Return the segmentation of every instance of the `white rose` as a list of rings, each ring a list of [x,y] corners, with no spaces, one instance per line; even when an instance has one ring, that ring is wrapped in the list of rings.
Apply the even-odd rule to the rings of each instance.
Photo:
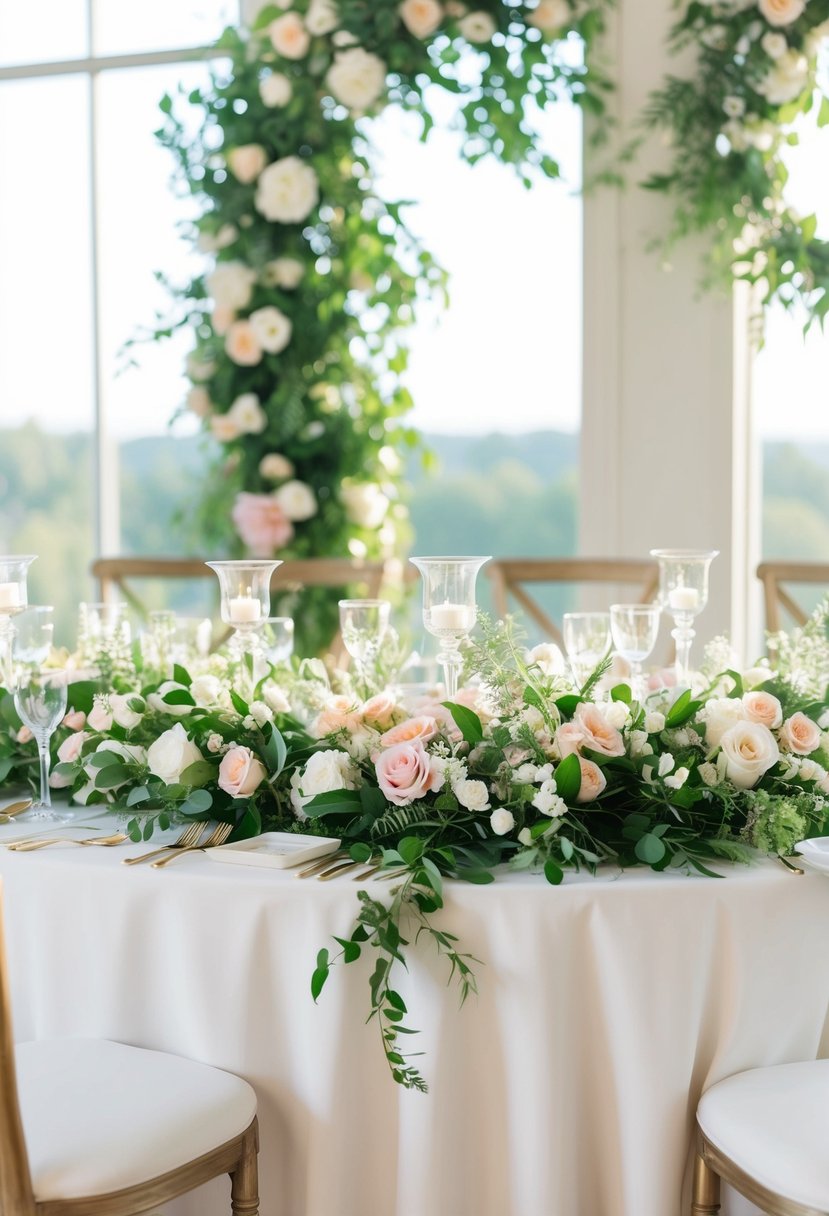
[[[491,40],[497,29],[496,23],[490,14],[482,11],[476,11],[462,17],[458,22],[459,30],[462,36],[472,43],[485,43]]]
[[[490,817],[490,825],[494,835],[501,836],[505,835],[513,829],[515,825],[515,820],[512,812],[505,808],[501,808],[493,811]]]
[[[762,48],[770,58],[777,61],[788,49],[788,43],[784,34],[776,32],[768,31],[763,37],[761,41]]]
[[[227,165],[233,175],[243,184],[249,184],[255,181],[267,163],[267,154],[264,148],[258,144],[247,144],[238,146],[229,150],[226,156]]]
[[[626,725],[630,717],[630,708],[622,701],[612,701],[607,703],[602,707],[603,711],[603,715],[608,724],[616,729],[620,729]]]
[[[221,682],[215,675],[205,674],[196,677],[191,683],[190,692],[197,705],[204,708],[218,705],[221,700],[223,687]]]
[[[768,728],[758,723],[739,722],[724,732],[720,741],[722,753],[726,758],[725,774],[736,787],[745,789],[754,787],[764,773],[779,761],[779,750],[776,740]]]
[[[727,116],[732,119],[736,119],[743,116],[746,109],[745,102],[740,96],[730,95],[725,97],[723,104],[723,109]]]
[[[357,38],[347,30],[340,30],[333,34],[332,41],[337,48],[343,48],[357,44]]]
[[[215,439],[223,443],[228,443],[238,438],[241,433],[234,419],[228,414],[214,414],[210,419],[210,429]]]
[[[453,784],[452,789],[461,806],[472,811],[484,811],[489,809],[489,792],[485,783],[481,780],[467,779],[461,779]],[[511,824],[504,831],[496,834],[503,834],[513,826],[514,821],[510,815]]]
[[[375,483],[359,483],[341,486],[340,494],[348,519],[357,526],[372,529],[379,527],[385,517],[390,504],[388,498]]]
[[[437,0],[404,0],[398,11],[405,26],[414,37],[424,39],[434,33],[440,25],[443,17],[443,10]]]
[[[261,460],[259,464],[260,475],[267,480],[276,481],[283,480],[292,476],[294,472],[294,465],[285,457],[278,453],[268,453]]]
[[[267,423],[267,417],[260,405],[258,397],[253,393],[245,393],[236,398],[225,416],[232,421],[239,434],[260,434],[265,430]]]
[[[199,251],[206,254],[218,252],[233,243],[238,238],[238,230],[234,225],[227,223],[221,226],[216,233],[212,234],[207,232],[200,233],[197,239],[197,247]]]
[[[758,6],[761,13],[769,24],[776,27],[781,27],[790,25],[800,17],[806,8],[806,0],[758,0]]]
[[[163,699],[165,695],[173,691],[187,691],[184,686],[174,681],[164,681],[155,692],[148,694],[147,703],[152,710],[158,713],[163,713],[175,716],[183,716],[189,714],[193,707],[186,704],[167,704]]]
[[[800,763],[799,768],[799,775],[802,780],[811,781],[821,783],[827,777],[827,772],[825,768],[815,761],[808,758],[803,758]]]
[[[319,196],[319,186],[317,176],[313,168],[296,156],[287,156],[274,162],[263,171],[258,180],[255,198],[255,207],[264,217],[272,222],[296,223],[304,221],[317,204]]]
[[[267,31],[274,49],[285,58],[295,60],[303,58],[307,53],[310,46],[310,35],[298,13],[291,11],[271,22]]]
[[[568,24],[571,19],[571,10],[567,0],[540,0],[539,4],[527,17],[527,23],[547,34],[555,34]]]
[[[252,701],[249,707],[250,713],[256,724],[260,727],[268,722],[273,722],[274,716],[274,711],[265,703],[261,701]]]
[[[273,680],[268,680],[262,687],[262,694],[266,702],[274,712],[278,714],[290,712],[290,703],[281,688]]]
[[[711,748],[718,746],[725,732],[737,722],[744,718],[744,708],[741,701],[736,698],[712,698],[706,705],[701,714],[705,723],[705,738],[707,745]]]
[[[280,257],[265,264],[261,277],[263,284],[270,287],[275,287],[285,290],[293,290],[298,287],[305,273],[305,265],[298,259],[290,257]]]
[[[757,92],[761,93],[771,105],[782,105],[799,97],[809,83],[809,63],[806,56],[795,50],[788,50],[776,60],[773,67],[757,87]]]
[[[87,725],[94,730],[101,732],[107,731],[111,728],[113,719],[112,714],[108,706],[109,697],[103,698],[96,695],[95,701],[93,706],[87,717]]]
[[[181,723],[176,723],[173,727],[162,734],[151,744],[147,752],[147,763],[150,771],[168,785],[178,783],[183,772],[191,765],[203,759],[198,747],[189,739],[185,730]]]
[[[135,692],[126,694],[111,694],[109,699],[111,708],[113,721],[118,725],[128,730],[134,728],[141,722],[146,704],[141,696]],[[134,709],[131,703],[145,707],[141,709]]]
[[[658,711],[648,711],[645,716],[644,723],[644,730],[648,735],[660,733],[665,727],[665,715]]]
[[[337,101],[352,110],[365,110],[380,96],[385,87],[387,67],[382,59],[360,47],[354,47],[337,53],[333,63],[325,78],[326,87]]]
[[[527,652],[526,659],[529,664],[535,664],[545,676],[551,677],[563,675],[566,670],[565,660],[559,647],[553,643],[542,643],[534,647]]]
[[[186,399],[186,406],[193,414],[202,419],[207,417],[212,413],[213,405],[207,390],[202,387],[194,387],[189,390]]]
[[[247,307],[250,301],[253,287],[256,281],[256,271],[238,261],[219,262],[213,271],[206,276],[205,283],[208,294],[218,307],[235,311]]]
[[[293,90],[290,80],[283,73],[275,72],[260,81],[259,90],[261,99],[264,105],[273,108],[286,106],[291,99]]]
[[[288,519],[293,522],[299,522],[309,519],[317,513],[317,503],[313,490],[303,482],[296,480],[292,480],[282,485],[274,494],[274,498]]]
[[[142,746],[127,744],[117,740],[110,739],[102,741],[95,752],[113,752],[124,760],[139,765],[147,764],[148,753]]]
[[[313,36],[322,36],[331,32],[336,29],[339,22],[339,16],[336,3],[332,0],[311,0],[305,19],[306,28]]]
[[[266,306],[251,313],[249,321],[260,344],[265,351],[272,354],[281,352],[289,344],[292,333],[292,321],[280,310],[273,306]]]
[[[304,805],[318,794],[341,789],[353,790],[357,788],[359,775],[349,754],[341,750],[333,749],[318,752],[310,757],[301,773],[295,769],[291,779],[291,801],[299,818],[304,817]]]

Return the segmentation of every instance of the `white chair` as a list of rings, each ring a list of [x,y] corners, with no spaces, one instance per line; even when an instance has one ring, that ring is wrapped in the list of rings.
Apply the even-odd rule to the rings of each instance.
[[[10,1002],[0,905],[0,1212],[5,1216],[125,1216],[149,1211],[225,1172],[231,1177],[231,1210],[234,1216],[258,1216],[258,1192],[256,1095],[251,1087],[237,1076],[183,1058],[104,1040],[47,1040],[13,1045]]]
[[[720,1211],[720,1183],[722,1179],[771,1216],[827,1216],[829,1212],[829,1059],[757,1069],[734,1075],[712,1086],[703,1096],[697,1110],[698,1147],[693,1180],[692,1216],[713,1216]]]

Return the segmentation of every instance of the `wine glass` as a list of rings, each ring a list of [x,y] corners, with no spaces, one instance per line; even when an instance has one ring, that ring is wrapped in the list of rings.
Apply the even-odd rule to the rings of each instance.
[[[652,549],[651,556],[658,559],[660,580],[659,597],[661,605],[672,614],[675,625],[671,635],[676,642],[676,674],[678,686],[690,687],[690,651],[695,632],[693,625],[695,618],[707,605],[709,568],[718,551],[714,550]]]
[[[16,617],[13,650],[15,661],[28,666],[36,665],[41,667],[46,661],[52,648],[54,631],[54,607],[45,605],[29,605]]]
[[[608,655],[611,645],[610,616],[609,612],[570,612],[564,614],[562,620],[562,635],[568,659],[577,687],[582,688],[590,676]]]
[[[50,738],[66,713],[67,699],[66,673],[45,668],[39,662],[18,664],[15,676],[14,705],[21,720],[32,732],[38,747],[40,778],[40,799],[18,817],[18,821],[33,820],[63,822],[71,816],[59,813],[52,808],[49,781],[50,757]]]
[[[377,599],[339,600],[340,627],[345,648],[353,659],[363,683],[370,683],[369,675],[371,667],[376,661],[389,624],[391,606],[388,601]]]
[[[284,663],[291,657],[294,647],[294,620],[290,617],[278,616],[280,617],[268,617],[263,627],[262,638],[266,656],[268,660],[274,667]]]
[[[477,620],[476,581],[478,572],[490,557],[430,557],[409,559],[420,570],[423,586],[423,620],[426,631],[441,641],[437,660],[443,669],[446,695],[449,700],[456,698],[463,661],[460,651],[461,643],[468,637]]]
[[[613,643],[617,653],[630,664],[631,672],[630,683],[635,698],[641,701],[643,694],[642,665],[652,652],[658,636],[661,610],[659,604],[612,604],[610,610],[610,624]]]

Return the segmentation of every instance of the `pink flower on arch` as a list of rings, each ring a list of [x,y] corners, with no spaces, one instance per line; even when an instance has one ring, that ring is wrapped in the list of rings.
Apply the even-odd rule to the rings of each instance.
[[[294,529],[280,505],[272,495],[241,492],[237,495],[232,512],[233,522],[240,537],[254,557],[268,557],[288,543],[294,535]]]

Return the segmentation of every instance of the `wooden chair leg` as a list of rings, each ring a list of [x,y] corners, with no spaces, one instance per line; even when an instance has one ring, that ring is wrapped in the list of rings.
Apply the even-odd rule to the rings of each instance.
[[[720,1211],[720,1178],[709,1166],[700,1154],[696,1154],[693,1178],[691,1216],[716,1216]]]
[[[258,1216],[259,1210],[258,1177],[258,1124],[255,1120],[245,1138],[240,1159],[235,1170],[231,1172],[231,1208],[232,1216]]]

